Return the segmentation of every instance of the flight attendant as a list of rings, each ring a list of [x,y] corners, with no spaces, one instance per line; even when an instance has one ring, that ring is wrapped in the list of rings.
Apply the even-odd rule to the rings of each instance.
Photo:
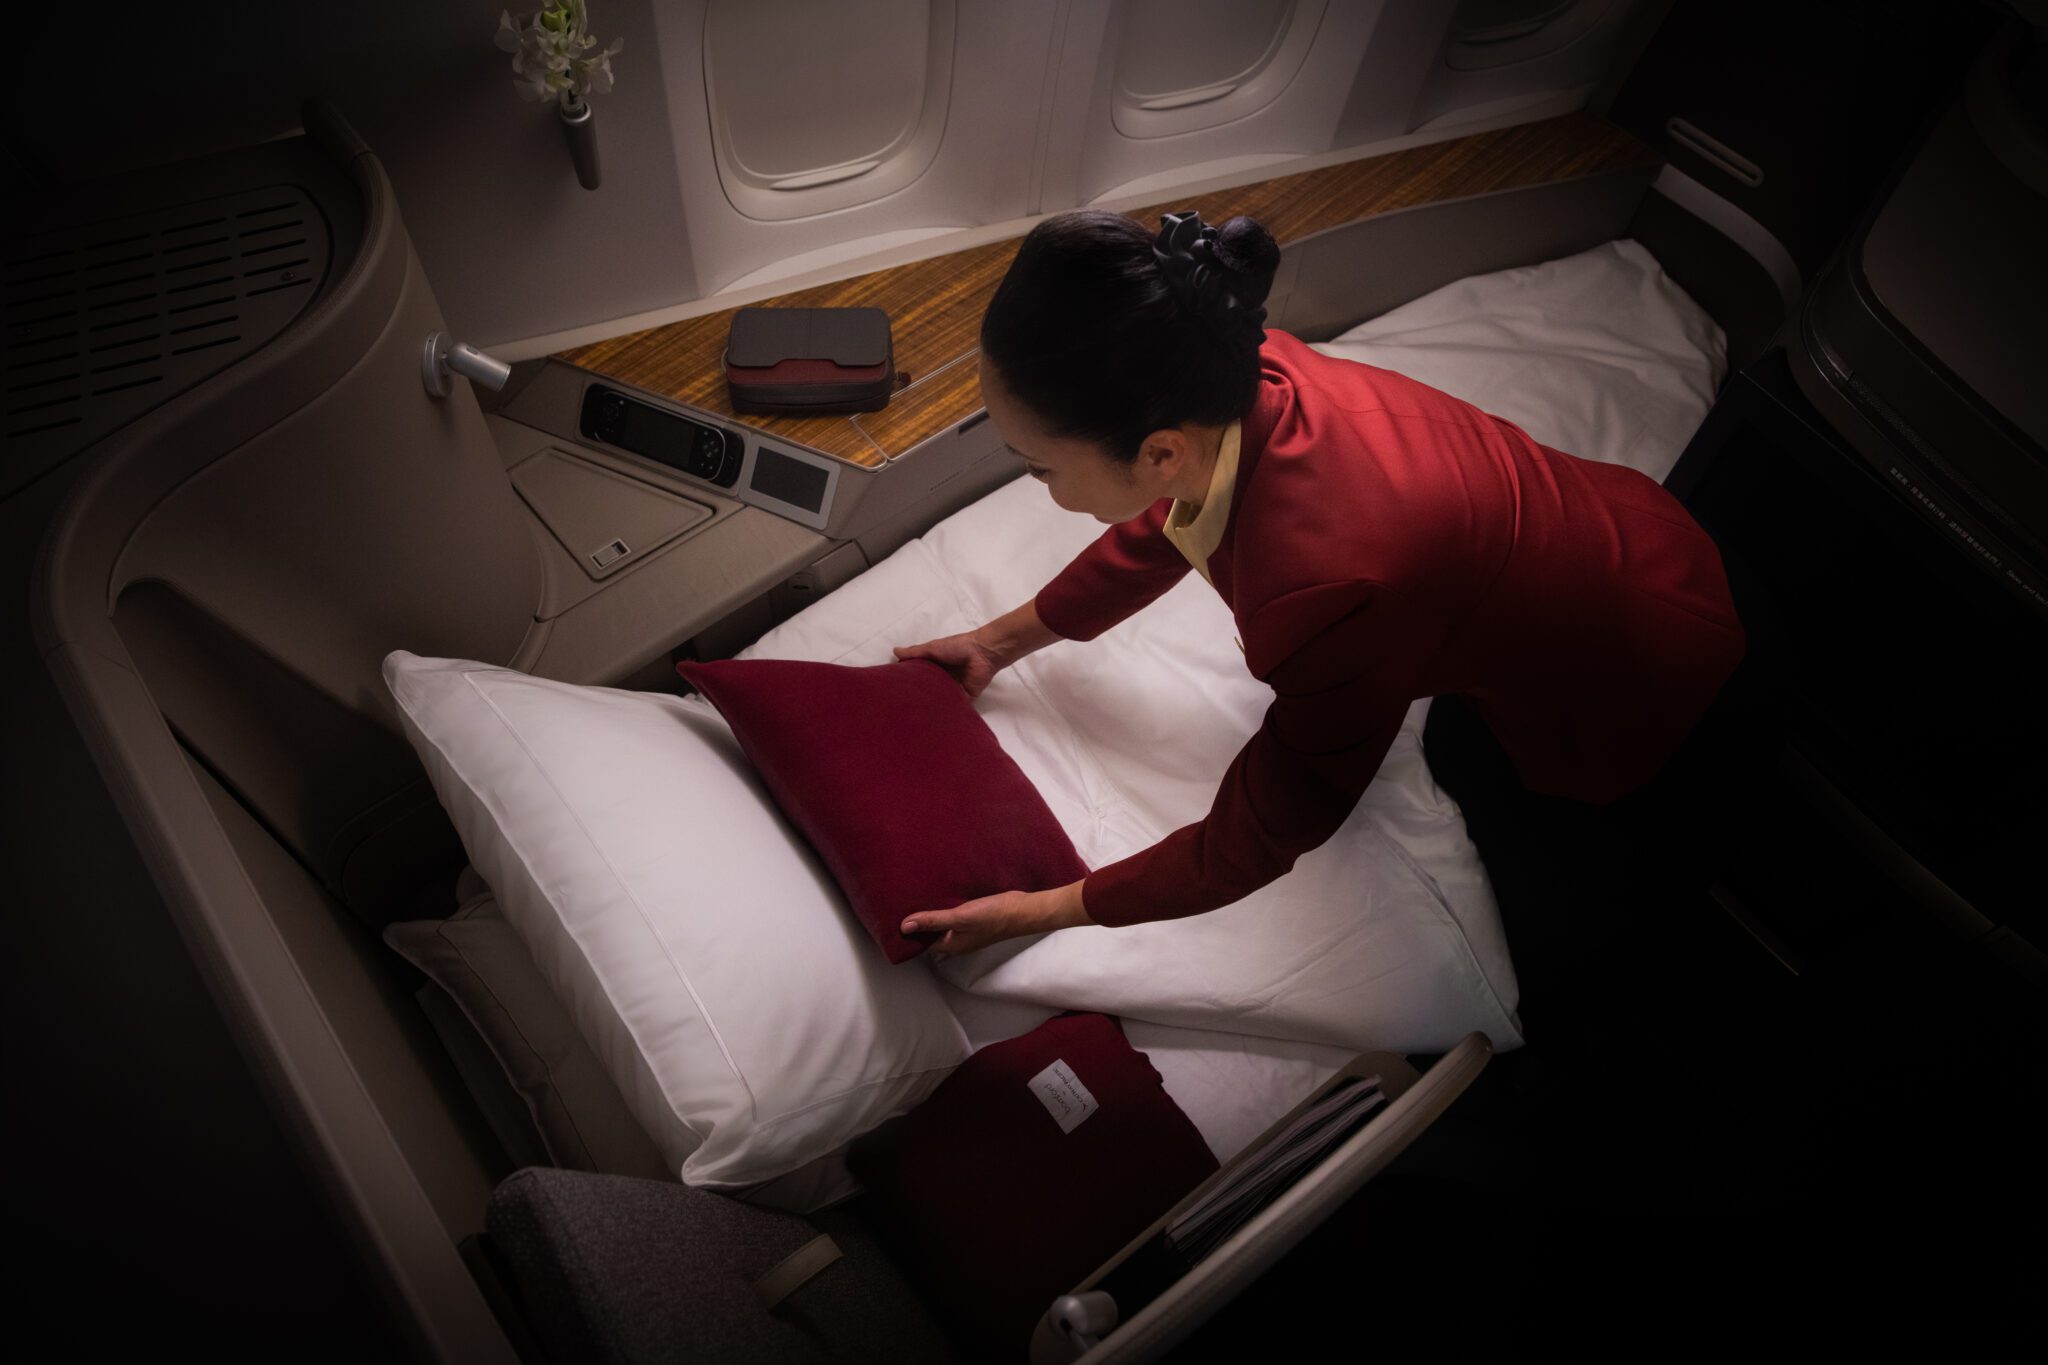
[[[1000,669],[1055,640],[1091,640],[1163,594],[1192,569],[1231,607],[1248,669],[1275,690],[1262,724],[1229,766],[1206,817],[1064,888],[1008,892],[906,918],[904,932],[944,931],[935,949],[961,953],[1016,936],[1089,923],[1118,926],[1201,913],[1233,902],[1280,876],[1343,824],[1387,753],[1412,699],[1459,694],[1471,699],[1531,791],[1607,804],[1645,783],[1677,748],[1742,658],[1745,642],[1716,544],[1669,493],[1642,473],[1545,448],[1513,424],[1397,373],[1321,354],[1262,323],[1279,252],[1269,233],[1247,217],[1211,229],[1194,214],[1168,214],[1158,235],[1116,213],[1083,210],[1047,218],[1026,237],[981,324],[980,381],[991,420],[1058,505],[1111,526],[1030,601],[972,631],[895,650],[944,665],[976,696]]]

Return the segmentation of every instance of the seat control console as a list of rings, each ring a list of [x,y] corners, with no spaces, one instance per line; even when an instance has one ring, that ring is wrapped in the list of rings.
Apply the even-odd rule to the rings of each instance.
[[[637,454],[719,487],[732,487],[738,480],[744,457],[744,440],[737,432],[719,428],[653,405],[605,385],[593,384],[585,392],[579,423],[582,436]]]

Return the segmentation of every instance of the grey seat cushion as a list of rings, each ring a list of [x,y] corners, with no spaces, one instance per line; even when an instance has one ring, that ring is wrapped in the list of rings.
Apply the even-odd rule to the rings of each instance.
[[[530,955],[479,878],[465,868],[458,910],[446,920],[394,922],[384,930],[385,941],[429,976],[475,1032],[466,1039],[443,1003],[430,996],[422,1003],[514,1161],[533,1161],[532,1138],[536,1132],[550,1164],[572,1169],[676,1178],[539,972]],[[531,1115],[524,1132],[492,1097],[508,1081]],[[477,1038],[487,1047],[503,1080],[475,1056]]]
[[[530,1167],[500,1183],[487,1209],[486,1231],[534,1329],[553,1359],[613,1365],[842,1362],[936,1363],[956,1358],[926,1312],[878,1246],[844,1214],[828,1222],[841,1254],[771,1309],[761,1307],[753,1282],[819,1235],[819,1226],[802,1217],[768,1210],[676,1183]]]
[[[457,887],[458,910],[446,920],[396,921],[383,931],[386,942],[430,978],[417,997],[465,1083],[515,1166],[548,1164],[569,1169],[675,1180],[680,1174],[663,1156],[540,972],[529,951],[474,870],[465,868]],[[774,1208],[815,1213],[851,1196],[859,1187],[845,1167],[843,1147],[738,1196]]]

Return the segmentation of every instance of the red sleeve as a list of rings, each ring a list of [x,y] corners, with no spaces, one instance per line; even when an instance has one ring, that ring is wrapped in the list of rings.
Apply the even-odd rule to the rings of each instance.
[[[1347,819],[1399,731],[1419,676],[1419,656],[1401,604],[1376,582],[1349,582],[1302,589],[1270,604],[1245,624],[1247,659],[1276,692],[1260,727],[1229,767],[1207,816],[1140,852],[1089,874],[1082,891],[1087,914],[1097,924],[1120,925],[1199,914],[1236,901],[1287,872],[1299,856],[1325,842]],[[1302,642],[1262,669],[1290,640]]]
[[[1094,638],[1166,593],[1191,569],[1187,559],[1162,530],[1172,502],[1163,498],[1138,517],[1112,526],[1039,591],[1034,600],[1040,620],[1062,638],[1085,641]]]

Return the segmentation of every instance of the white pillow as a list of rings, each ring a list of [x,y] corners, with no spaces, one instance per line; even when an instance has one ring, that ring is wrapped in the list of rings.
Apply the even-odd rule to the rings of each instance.
[[[921,1102],[969,1051],[965,1036],[926,969],[890,967],[849,912],[807,845],[782,819],[720,718],[677,697],[564,684],[474,662],[424,658],[400,650],[386,657],[383,674],[438,795],[502,911],[662,1154],[687,1183],[738,1192],[821,1162],[853,1138]]]
[[[1462,279],[1360,325],[1316,350],[1395,371],[1433,386],[1518,425],[1537,441],[1575,456],[1630,466],[1662,481],[1706,415],[1725,371],[1725,338],[1714,320],[1665,275],[1655,257],[1634,240],[1619,240],[1546,263]]]

